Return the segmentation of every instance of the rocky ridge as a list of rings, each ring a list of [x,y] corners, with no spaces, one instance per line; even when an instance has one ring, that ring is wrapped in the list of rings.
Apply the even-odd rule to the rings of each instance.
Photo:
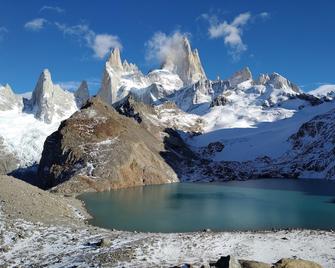
[[[47,138],[40,163],[38,175],[43,179],[43,186],[49,188],[60,184],[71,179],[68,183],[64,184],[64,191],[82,191],[87,189],[99,191],[138,185],[177,182],[178,178],[175,172],[166,162],[163,155],[165,151],[164,142],[157,132],[149,132],[147,128],[132,119],[121,115],[110,106],[97,98],[93,98],[83,108],[68,119],[62,122],[58,130]]]

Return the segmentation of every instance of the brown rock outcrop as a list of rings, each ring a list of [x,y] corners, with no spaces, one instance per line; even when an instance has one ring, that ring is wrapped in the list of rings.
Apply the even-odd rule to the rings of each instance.
[[[58,188],[65,192],[100,191],[109,190],[115,188],[127,187],[141,185],[177,182],[178,178],[175,172],[163,157],[166,152],[164,139],[150,133],[146,127],[133,119],[119,114],[116,110],[98,98],[92,98],[84,107],[62,123],[58,130],[46,139],[38,173],[42,179],[42,187],[49,188],[67,182]]]

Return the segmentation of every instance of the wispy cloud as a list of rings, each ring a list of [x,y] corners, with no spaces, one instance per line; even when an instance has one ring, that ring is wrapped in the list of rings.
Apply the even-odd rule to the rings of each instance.
[[[220,22],[216,15],[202,14],[201,17],[209,22],[208,34],[211,39],[223,38],[225,44],[228,48],[229,53],[236,61],[240,59],[241,54],[247,50],[247,46],[242,39],[243,33],[246,25],[259,17],[263,19],[266,19],[271,15],[267,12],[263,12],[254,16],[250,12],[246,12],[240,14],[234,18],[231,22],[226,21]]]
[[[59,13],[64,13],[65,11],[64,9],[58,6],[48,6],[46,5],[42,7],[39,11],[39,12],[48,11],[53,11]]]
[[[35,19],[34,19],[25,23],[24,28],[28,30],[35,31],[39,31],[43,29],[48,22],[46,19],[42,18],[37,18]]]
[[[268,19],[270,17],[270,13],[266,12],[263,12],[259,14],[259,18],[260,17],[264,19]]]
[[[104,58],[109,51],[113,48],[122,48],[122,44],[117,36],[109,34],[97,34],[92,30],[90,28],[87,24],[81,24],[70,26],[56,22],[55,24],[58,29],[66,35],[76,38],[80,42],[84,42],[86,46],[92,49],[95,57],[100,59]]]
[[[4,37],[8,32],[8,29],[6,27],[2,26],[0,26],[0,41],[2,41]]]
[[[161,32],[156,32],[149,41],[146,42],[146,60],[161,64],[169,59],[173,62],[177,62],[179,60],[183,60],[185,57],[184,53],[185,53],[183,46],[183,39],[191,35],[187,33],[181,33],[180,31],[176,31],[169,35]]]

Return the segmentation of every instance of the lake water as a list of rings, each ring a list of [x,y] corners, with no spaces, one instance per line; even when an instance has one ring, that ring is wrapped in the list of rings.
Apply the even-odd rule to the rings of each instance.
[[[113,228],[123,230],[154,232],[185,232],[196,231],[208,228],[214,230],[267,230],[275,228],[335,229],[335,182],[330,181],[314,180],[262,179],[263,180],[237,181],[217,184],[207,183],[181,183],[130,188],[100,193],[85,193],[79,197],[84,201],[90,214],[94,217],[90,223],[94,225],[106,228]]]

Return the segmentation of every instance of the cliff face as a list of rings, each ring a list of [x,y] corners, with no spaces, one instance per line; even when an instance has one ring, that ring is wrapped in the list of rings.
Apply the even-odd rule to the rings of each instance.
[[[39,176],[43,179],[42,184],[46,189],[61,184],[59,191],[78,192],[89,190],[103,191],[117,188],[150,184],[168,183],[178,181],[177,175],[165,161],[162,156],[165,150],[163,142],[152,134],[144,127],[131,118],[120,115],[115,109],[103,102],[98,97],[88,102],[82,109],[67,120],[63,121],[59,129],[46,139],[39,168]]]
[[[185,86],[190,85],[202,79],[206,79],[206,75],[201,63],[200,57],[197,49],[192,51],[190,43],[188,39],[185,36],[182,43],[182,49],[180,55],[177,57],[174,56],[165,60],[167,61],[163,63],[162,68],[168,70],[173,73],[177,74],[183,82]]]

